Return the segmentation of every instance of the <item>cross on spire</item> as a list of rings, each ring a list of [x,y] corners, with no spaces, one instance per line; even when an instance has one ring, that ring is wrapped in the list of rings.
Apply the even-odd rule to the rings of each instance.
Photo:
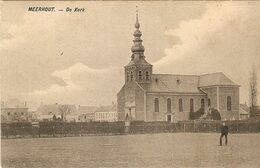
[[[139,21],[138,18],[138,6],[136,6],[136,21],[135,28],[139,29],[140,27]]]
[[[136,15],[138,18],[138,6],[136,6]]]

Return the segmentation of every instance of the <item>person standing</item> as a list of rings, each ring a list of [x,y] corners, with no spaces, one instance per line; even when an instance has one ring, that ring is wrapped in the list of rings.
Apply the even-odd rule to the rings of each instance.
[[[220,142],[220,146],[222,146],[222,139],[224,135],[225,137],[225,145],[227,145],[228,141],[228,136],[227,138],[228,134],[228,131],[229,133],[228,127],[224,121],[221,127],[221,131]]]

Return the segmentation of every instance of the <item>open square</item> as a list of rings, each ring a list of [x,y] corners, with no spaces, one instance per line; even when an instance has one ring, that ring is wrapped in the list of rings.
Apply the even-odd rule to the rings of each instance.
[[[166,133],[164,134],[149,134],[133,135],[111,136],[99,136],[77,137],[55,138],[15,139],[2,140],[2,167],[31,167],[35,168],[42,167],[62,168],[81,167],[171,167],[260,167],[260,142],[260,134],[231,134],[228,136],[229,140],[228,146],[219,146],[219,134],[215,133]]]

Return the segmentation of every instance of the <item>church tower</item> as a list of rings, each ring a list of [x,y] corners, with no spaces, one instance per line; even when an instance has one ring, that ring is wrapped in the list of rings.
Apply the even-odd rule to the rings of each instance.
[[[140,30],[139,31],[140,25],[138,19],[138,13],[136,13],[136,20],[135,27],[136,29],[133,35],[134,37],[133,43],[134,43],[131,49],[132,53],[131,60],[128,65],[125,66],[125,83],[127,84],[135,81],[139,83],[150,83],[151,81],[152,69],[152,65],[148,63],[145,59],[144,52],[145,50],[143,45],[142,44],[142,40],[141,38],[142,34]]]

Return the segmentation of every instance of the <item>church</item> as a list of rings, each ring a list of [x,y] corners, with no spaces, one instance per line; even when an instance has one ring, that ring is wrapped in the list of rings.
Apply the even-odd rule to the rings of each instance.
[[[213,108],[219,111],[222,120],[230,120],[239,119],[239,85],[235,83],[221,72],[201,75],[186,75],[164,74],[153,74],[153,65],[152,65],[146,61],[144,53],[145,49],[142,43],[140,27],[138,19],[138,14],[136,14],[136,19],[133,44],[131,49],[132,53],[130,61],[124,68],[125,70],[125,83],[118,93],[117,96],[117,105],[118,119],[122,121],[126,120],[139,121],[181,121],[190,120],[190,114],[195,112],[200,109],[204,109],[205,110]]]

